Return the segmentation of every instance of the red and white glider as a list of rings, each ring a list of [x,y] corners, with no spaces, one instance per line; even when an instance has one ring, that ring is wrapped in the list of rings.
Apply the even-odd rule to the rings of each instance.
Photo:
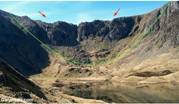
[[[44,17],[46,17],[46,16],[43,12],[39,11],[39,14]]]
[[[114,12],[113,16],[117,16],[120,9],[120,7],[118,10]]]

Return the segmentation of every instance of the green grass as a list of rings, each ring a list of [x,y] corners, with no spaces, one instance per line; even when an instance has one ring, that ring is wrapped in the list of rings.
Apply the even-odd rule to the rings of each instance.
[[[104,59],[99,59],[93,62],[93,66],[100,65],[101,64],[105,64],[107,62],[107,58],[102,58]]]

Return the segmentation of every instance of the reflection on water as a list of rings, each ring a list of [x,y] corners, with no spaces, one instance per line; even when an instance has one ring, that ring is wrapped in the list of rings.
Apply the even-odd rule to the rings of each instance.
[[[102,100],[108,102],[114,102],[118,103],[127,102],[141,102],[139,103],[146,102],[156,102],[160,103],[165,102],[165,103],[170,102],[179,102],[179,84],[166,83],[150,84],[137,84],[139,85],[132,83],[121,83],[119,84],[107,82],[102,82],[104,83],[96,83],[78,84],[73,84],[65,88],[63,88],[63,92],[68,94],[85,98],[96,99]]]

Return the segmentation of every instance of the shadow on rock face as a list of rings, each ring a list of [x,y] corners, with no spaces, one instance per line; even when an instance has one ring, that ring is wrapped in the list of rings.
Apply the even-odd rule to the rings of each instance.
[[[17,68],[19,72],[26,76],[34,74],[41,72],[41,70],[47,66],[48,66],[49,62],[48,52],[43,48],[42,47],[40,43],[27,33],[23,32],[23,29],[18,28],[18,27],[2,16],[2,17],[0,16],[0,56],[3,58],[11,65],[15,68]]]

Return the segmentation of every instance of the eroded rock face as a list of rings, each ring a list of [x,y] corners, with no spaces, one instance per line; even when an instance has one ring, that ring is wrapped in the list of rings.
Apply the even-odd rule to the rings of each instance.
[[[50,39],[52,45],[61,46],[74,46],[78,44],[77,39],[77,26],[72,24],[69,24],[65,22],[56,22],[51,26],[49,26],[48,30],[47,28],[48,34],[48,35]]]
[[[102,39],[110,41],[119,40],[128,36],[129,36],[129,34],[132,30],[136,22],[136,17],[125,17],[123,18],[117,18],[111,21],[102,21],[98,20],[91,22],[86,22],[79,24],[78,29],[78,40],[80,41],[88,39],[90,37],[94,38],[97,37],[101,37]]]
[[[179,30],[177,28],[179,27],[178,22],[179,24],[179,19],[178,21],[179,15],[179,11],[178,2],[169,2],[161,8],[152,12],[149,14],[147,15],[150,17],[150,21],[146,22],[145,30],[146,29],[147,31],[147,28],[151,27],[150,31],[148,33],[148,41],[149,39],[151,40],[151,44],[147,45],[146,47],[152,46],[152,44],[158,47],[158,48],[162,48],[167,49],[173,47],[175,47],[179,45],[179,38],[178,40],[179,34],[178,36]],[[146,18],[144,18],[143,17],[144,23]]]
[[[45,29],[42,29],[44,28],[40,26],[35,22],[37,21],[32,20],[28,17],[27,16],[23,16],[21,17],[20,17],[16,20],[19,20],[22,26],[23,25],[25,27],[31,32],[39,39],[45,43],[48,44],[50,43],[50,41],[48,37],[47,32],[46,33]]]
[[[39,26],[43,28],[43,29],[46,33],[48,37],[48,41],[49,40],[51,45],[60,46],[74,46],[78,44],[77,39],[77,26],[75,25],[64,22],[61,22],[61,21],[50,24],[49,23],[45,23],[41,21],[36,21],[36,22]]]

